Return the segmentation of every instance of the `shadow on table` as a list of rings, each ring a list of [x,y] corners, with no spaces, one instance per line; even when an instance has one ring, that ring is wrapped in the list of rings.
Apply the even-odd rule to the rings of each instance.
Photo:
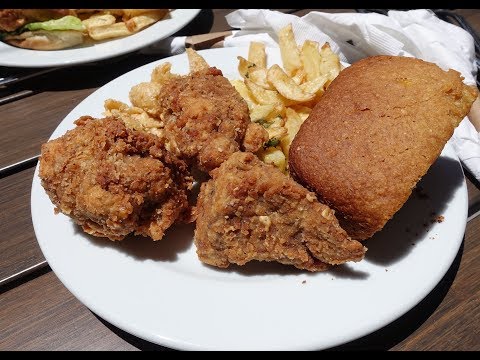
[[[409,336],[427,320],[441,303],[447,294],[455,278],[460,265],[464,246],[463,242],[451,266],[448,271],[436,287],[415,307],[398,319],[386,326],[368,335],[340,346],[328,349],[330,351],[369,350],[388,350],[402,341]],[[94,314],[101,322],[113,332],[127,342],[141,350],[152,351],[167,351],[171,349],[146,341],[130,334],[116,327]]]

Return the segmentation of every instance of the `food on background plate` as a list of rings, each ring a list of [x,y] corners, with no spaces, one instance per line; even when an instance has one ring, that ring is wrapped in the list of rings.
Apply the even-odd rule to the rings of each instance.
[[[117,38],[131,35],[164,18],[169,13],[169,9],[0,9],[0,36],[4,42],[17,47],[38,50],[57,50],[72,47],[87,42],[92,42]]]
[[[267,163],[271,163],[284,172],[288,172],[288,155],[290,145],[298,130],[334,78],[338,75],[342,68],[338,55],[332,52],[328,42],[320,46],[316,41],[306,40],[300,47],[295,41],[291,24],[279,30],[278,36],[283,68],[276,64],[267,69],[267,57],[264,44],[252,41],[249,48],[248,59],[239,56],[238,70],[243,79],[230,81],[248,104],[251,120],[263,126],[269,134],[269,139],[257,153],[260,159]]]
[[[290,170],[295,179],[316,193],[320,200],[334,209],[341,225],[354,240],[365,240],[383,228],[386,223],[405,203],[417,183],[437,158],[456,127],[468,112],[477,95],[476,89],[463,84],[461,75],[454,70],[444,71],[435,64],[412,58],[387,56],[376,56],[360,60],[344,70],[332,83],[300,128],[290,148],[289,160]]]
[[[57,211],[70,217],[87,233],[94,236],[107,237],[111,240],[121,240],[129,234],[148,236],[155,240],[161,240],[166,229],[176,222],[189,220],[191,210],[186,196],[192,186],[192,179],[184,162],[165,150],[161,139],[146,132],[128,129],[123,122],[113,118],[97,119],[85,116],[75,121],[76,127],[59,138],[42,145],[39,167],[41,182]]]
[[[359,242],[350,239],[347,234],[339,225],[334,213],[329,207],[318,202],[314,193],[308,191],[272,165],[263,163],[253,153],[237,152],[229,157],[220,167],[212,171],[213,179],[202,184],[197,204],[197,216],[195,234],[195,242],[199,258],[202,262],[222,268],[228,267],[232,263],[243,265],[251,260],[274,261],[311,271],[325,271],[329,266],[350,261],[361,261],[366,250]]]

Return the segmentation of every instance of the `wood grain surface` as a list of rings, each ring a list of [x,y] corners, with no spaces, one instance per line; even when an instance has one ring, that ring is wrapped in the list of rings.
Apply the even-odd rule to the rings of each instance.
[[[0,280],[10,276],[18,272],[28,268],[44,260],[43,255],[36,240],[31,219],[30,210],[30,198],[32,181],[34,168],[30,168],[2,179],[0,179],[0,193],[2,197],[0,204],[0,234],[1,239],[0,244]]]
[[[76,299],[61,283],[46,264],[29,274],[24,274],[0,287],[0,350],[169,350],[126,333],[98,317]],[[342,350],[357,349],[428,350],[480,350],[480,263],[480,215],[480,196],[479,183],[470,177],[467,182],[471,220],[467,226],[463,246],[448,273],[435,289],[417,306],[399,319],[372,334],[336,348]],[[12,91],[32,90],[34,95],[0,106],[2,129],[0,133],[0,169],[39,155],[40,145],[48,139],[55,128],[72,109],[91,93],[111,80],[139,66],[160,59],[161,55],[148,55],[138,52],[91,64],[62,69],[12,86]],[[38,264],[44,264],[44,258],[37,244],[30,215],[30,193],[35,161],[30,162],[14,171],[0,172],[0,281]],[[188,35],[229,30],[225,17],[232,9],[205,10],[191,23],[176,35]],[[480,9],[462,9],[457,11],[480,33]],[[313,9],[277,9],[301,16]],[[352,12],[354,9],[328,10],[321,11],[338,12]]]

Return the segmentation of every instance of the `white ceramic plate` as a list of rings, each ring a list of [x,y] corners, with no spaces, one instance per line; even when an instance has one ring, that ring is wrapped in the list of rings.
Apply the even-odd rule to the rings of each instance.
[[[168,17],[139,32],[129,36],[108,41],[100,42],[95,44],[54,51],[41,51],[19,48],[12,46],[0,41],[0,66],[21,67],[32,67],[30,68],[73,65],[96,61],[128,53],[139,49],[169,36],[181,29],[197,16],[201,9],[176,9],[171,11]]]
[[[145,238],[116,242],[88,237],[63,214],[54,215],[53,207],[40,184],[37,167],[33,182],[31,203],[33,223],[39,244],[50,266],[66,287],[91,310],[117,327],[146,340],[176,349],[265,349],[272,350],[323,349],[350,341],[370,333],[386,325],[411,309],[433,289],[450,267],[458,251],[465,229],[467,213],[467,191],[461,167],[451,147],[447,145],[420,184],[429,198],[413,196],[380,233],[366,243],[369,248],[364,261],[345,265],[328,272],[312,274],[274,263],[253,263],[223,270],[203,265],[197,258],[192,240],[193,226],[176,227],[161,241],[155,243]],[[73,121],[82,115],[101,116],[104,100],[111,97],[128,102],[128,90],[137,83],[148,80],[152,69],[161,62],[171,61],[174,72],[187,73],[187,56],[183,54],[140,67],[112,81],[88,97],[69,114],[53,133],[52,138],[58,137],[73,127]],[[227,77],[237,77],[237,55],[247,56],[247,49],[225,48],[200,52],[210,64],[221,69]],[[269,50],[269,62],[280,62],[279,51]],[[430,223],[432,211],[445,217],[442,223]]]

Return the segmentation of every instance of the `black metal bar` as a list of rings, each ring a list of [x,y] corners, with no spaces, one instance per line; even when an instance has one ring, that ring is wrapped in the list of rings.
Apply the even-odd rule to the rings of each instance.
[[[36,166],[39,156],[39,155],[27,159],[8,166],[4,167],[0,169],[0,179],[27,169]]]

